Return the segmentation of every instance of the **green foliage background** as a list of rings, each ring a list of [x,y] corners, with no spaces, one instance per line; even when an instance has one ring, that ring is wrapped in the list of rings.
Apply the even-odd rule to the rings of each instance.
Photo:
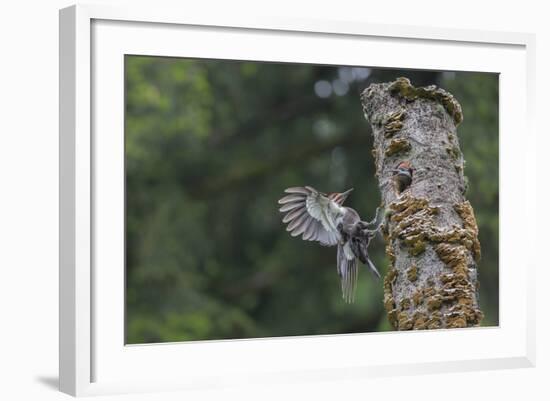
[[[277,202],[286,186],[311,185],[326,192],[355,188],[348,202],[364,219],[371,218],[380,200],[374,174],[370,128],[362,113],[359,94],[368,84],[408,76],[415,85],[437,84],[453,93],[463,106],[465,119],[458,131],[470,185],[468,195],[478,219],[483,256],[479,264],[481,305],[485,315],[484,325],[498,325],[498,75],[485,73],[412,71],[327,66],[126,56],[125,65],[126,93],[126,178],[127,202],[126,343],[134,343],[363,332],[390,330],[382,304],[382,285],[364,267],[360,274],[356,302],[350,306],[342,301],[335,265],[336,250],[290,237],[281,222]],[[379,237],[370,247],[373,260],[384,275],[387,266],[383,242]]]

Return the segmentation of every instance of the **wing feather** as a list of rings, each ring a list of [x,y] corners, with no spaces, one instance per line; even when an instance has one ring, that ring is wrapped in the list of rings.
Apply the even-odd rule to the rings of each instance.
[[[309,225],[310,224],[310,220],[306,213],[298,224],[296,224],[291,233],[291,236],[297,236],[303,234],[305,230]],[[288,231],[288,226],[287,229]]]
[[[283,223],[285,223],[285,224],[294,219],[299,217],[300,216],[304,213],[307,213],[306,208],[304,207],[301,208],[293,210],[287,214],[285,216],[283,219]]]
[[[317,239],[321,245],[326,246],[331,246],[339,242],[340,237],[338,233],[333,232],[329,232],[324,230],[319,230],[318,234],[317,235]]]
[[[282,205],[279,211],[286,214],[283,219],[283,223],[288,224],[286,230],[290,232],[292,237],[302,235],[302,240],[316,241],[325,246],[334,246],[340,241],[340,234],[337,228],[337,222],[338,214],[341,208],[324,194],[309,186],[304,187],[293,187],[285,189],[285,193],[289,194],[280,199],[278,203]]]
[[[309,191],[306,188],[302,187],[292,187],[285,189],[284,193],[297,194],[301,194],[306,196],[309,195]]]
[[[297,195],[291,194],[293,195],[288,195],[282,198],[278,201],[279,204],[283,204],[295,202],[303,202],[306,198],[306,196],[301,195]]]
[[[304,207],[303,202],[300,202],[296,203],[290,203],[286,204],[279,209],[280,212],[287,212],[294,209],[301,207]]]
[[[379,272],[375,266],[370,259],[371,258],[367,258],[367,263],[372,273],[379,279],[381,277]]]
[[[288,232],[292,231],[307,219],[309,216],[306,212],[298,217],[292,220],[291,220],[286,229]]]
[[[314,237],[317,224],[313,218],[312,217],[309,221],[307,228],[306,228],[302,237],[303,240],[307,240],[309,241],[313,240]]]

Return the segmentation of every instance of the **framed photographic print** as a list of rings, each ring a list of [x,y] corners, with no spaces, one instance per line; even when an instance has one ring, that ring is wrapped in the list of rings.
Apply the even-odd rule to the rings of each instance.
[[[530,35],[314,21],[210,17],[137,9],[114,9],[102,6],[73,6],[60,12],[60,389],[74,395],[216,387],[250,382],[265,383],[528,366],[534,364],[533,263],[529,238],[516,233],[535,222],[531,171],[534,165],[530,119],[533,84],[533,39]]]

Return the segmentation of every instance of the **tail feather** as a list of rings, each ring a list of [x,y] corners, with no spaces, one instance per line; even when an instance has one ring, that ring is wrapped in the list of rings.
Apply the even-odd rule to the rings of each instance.
[[[357,259],[354,255],[349,259],[341,244],[339,244],[337,250],[337,269],[341,282],[342,297],[346,303],[353,303],[354,301],[357,284],[358,272],[358,266]]]

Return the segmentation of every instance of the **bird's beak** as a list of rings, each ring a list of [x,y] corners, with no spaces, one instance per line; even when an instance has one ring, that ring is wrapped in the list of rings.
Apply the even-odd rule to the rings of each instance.
[[[343,202],[354,189],[355,188],[352,188],[346,191],[341,194],[342,202]]]

